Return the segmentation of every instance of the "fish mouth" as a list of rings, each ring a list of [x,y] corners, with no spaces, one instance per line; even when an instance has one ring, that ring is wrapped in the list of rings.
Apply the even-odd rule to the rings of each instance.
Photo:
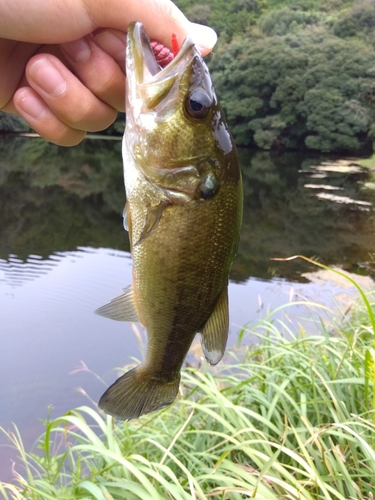
[[[127,77],[134,75],[136,84],[138,85],[162,82],[174,77],[186,68],[186,67],[198,52],[192,39],[188,36],[183,43],[179,52],[169,64],[163,68],[158,64],[151,46],[149,38],[141,22],[134,22],[129,25],[127,39]]]

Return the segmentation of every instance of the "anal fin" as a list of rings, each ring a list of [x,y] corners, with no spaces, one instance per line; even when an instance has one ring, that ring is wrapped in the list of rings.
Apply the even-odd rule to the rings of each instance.
[[[208,362],[212,365],[216,365],[222,358],[224,354],[228,336],[229,324],[228,297],[228,288],[226,287],[221,294],[212,313],[201,330],[201,343],[204,354]]]
[[[124,289],[124,294],[117,297],[112,300],[107,304],[95,310],[95,313],[104,317],[118,321],[136,322],[140,323],[139,315],[136,309],[134,301],[134,297],[132,285],[130,285]]]

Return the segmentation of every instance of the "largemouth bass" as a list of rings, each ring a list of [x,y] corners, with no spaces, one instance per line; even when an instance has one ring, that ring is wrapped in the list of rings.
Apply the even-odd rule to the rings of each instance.
[[[97,310],[98,314],[118,320],[139,322],[147,328],[148,339],[147,354],[144,362],[118,379],[100,398],[99,407],[109,414],[121,419],[135,418],[171,404],[178,394],[181,368],[195,335],[200,332],[204,355],[211,364],[217,364],[224,354],[228,333],[228,275],[238,244],[242,214],[242,184],[236,149],[226,124],[214,90],[208,69],[191,39],[187,37],[176,57],[163,69],[157,64],[147,36],[141,23],[133,23],[128,30],[126,63],[127,85],[126,126],[123,143],[124,174],[127,203],[125,208],[124,221],[129,233],[133,263],[133,284],[119,297]]]

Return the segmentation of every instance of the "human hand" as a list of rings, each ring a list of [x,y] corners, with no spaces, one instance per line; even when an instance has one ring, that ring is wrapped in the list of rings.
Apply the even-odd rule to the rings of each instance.
[[[157,40],[166,46],[171,47],[171,33],[176,33],[180,45],[189,33],[204,55],[210,52],[216,41],[216,34],[209,28],[190,23],[170,0],[81,0],[34,0],[30,3],[23,0],[0,0],[0,106],[0,110],[20,114],[34,130],[47,140],[61,145],[70,146],[79,143],[88,131],[98,131],[107,128],[115,119],[118,111],[123,111],[125,103],[125,66],[126,30],[129,23],[136,20],[141,21],[150,38]]]

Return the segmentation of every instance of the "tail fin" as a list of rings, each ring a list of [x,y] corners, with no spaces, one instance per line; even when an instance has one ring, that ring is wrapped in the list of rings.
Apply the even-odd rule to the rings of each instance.
[[[160,380],[149,375],[140,365],[125,374],[114,382],[101,397],[98,406],[105,412],[119,419],[129,420],[154,411],[159,410],[168,405],[172,404],[177,395],[179,389],[180,377],[170,381]]]

